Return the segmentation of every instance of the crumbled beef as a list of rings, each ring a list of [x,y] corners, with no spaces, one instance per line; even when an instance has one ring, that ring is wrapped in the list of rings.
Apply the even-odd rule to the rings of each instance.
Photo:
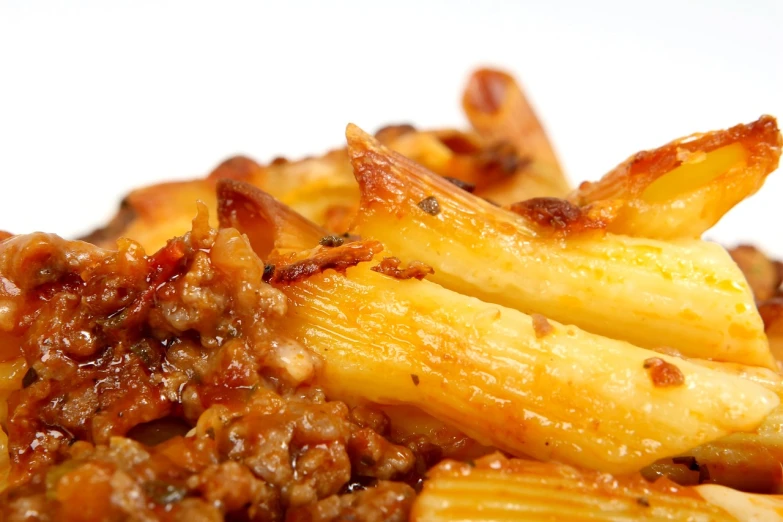
[[[244,237],[232,228],[212,230],[202,210],[190,232],[149,257],[134,241],[121,240],[117,252],[44,234],[14,237],[0,244],[0,327],[4,361],[20,361],[19,386],[9,397],[6,423],[11,460],[10,487],[0,495],[0,520],[83,521],[91,520],[186,521],[250,520],[275,521],[307,516],[323,521],[350,515],[362,520],[405,520],[414,494],[404,482],[388,483],[384,480],[408,480],[418,468],[413,450],[385,439],[391,429],[388,417],[368,406],[353,408],[327,399],[323,391],[311,384],[321,360],[298,343],[275,336],[274,326],[287,312],[287,299],[263,280],[268,271]],[[346,267],[373,256],[380,245],[365,242],[322,249],[314,264],[301,267],[300,272]],[[280,270],[269,276],[294,280],[300,275]],[[362,490],[347,494],[347,486],[362,482]]]
[[[374,522],[404,522],[408,520],[408,514],[416,494],[410,486],[400,483],[382,481],[372,488],[341,496],[332,496],[303,508],[296,509],[289,512],[287,522],[324,522],[351,521]]]

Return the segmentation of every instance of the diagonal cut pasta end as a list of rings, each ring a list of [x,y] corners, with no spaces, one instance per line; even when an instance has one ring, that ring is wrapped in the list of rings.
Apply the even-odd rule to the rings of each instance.
[[[220,226],[236,228],[247,236],[256,254],[263,259],[267,260],[274,249],[278,253],[303,251],[315,247],[323,237],[328,236],[328,232],[300,215],[262,190],[247,183],[228,179],[217,182],[217,203]]]
[[[632,156],[596,182],[584,182],[568,199],[580,206],[611,203],[621,208],[616,218],[609,226],[610,231],[629,235],[667,239],[688,237],[696,238],[718,222],[721,217],[738,203],[758,191],[768,175],[777,168],[783,143],[776,119],[766,115],[751,123],[738,125],[726,130],[697,134],[676,140],[656,149],[642,151]]]

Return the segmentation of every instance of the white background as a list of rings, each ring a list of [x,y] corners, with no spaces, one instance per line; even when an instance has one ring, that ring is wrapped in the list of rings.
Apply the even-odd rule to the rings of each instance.
[[[313,154],[341,144],[345,123],[352,121],[371,131],[388,122],[408,122],[428,127],[465,125],[458,100],[469,70],[484,64],[505,67],[520,79],[535,104],[573,182],[596,178],[635,151],[656,146],[680,136],[750,121],[765,113],[783,116],[783,1],[540,1],[363,2],[19,1],[0,0],[0,228],[19,233],[40,229],[74,237],[111,217],[121,196],[135,186],[168,179],[202,176],[224,158],[242,152],[264,162],[275,156]],[[743,239],[758,242],[777,255],[783,255],[782,222],[783,171],[772,175],[760,194],[736,208],[709,236],[731,245]]]

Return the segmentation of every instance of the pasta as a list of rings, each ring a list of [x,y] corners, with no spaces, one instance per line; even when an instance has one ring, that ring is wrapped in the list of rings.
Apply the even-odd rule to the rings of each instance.
[[[740,421],[728,403],[706,404],[716,397],[734,398],[742,394],[739,379],[721,384],[728,374],[704,373],[684,360],[675,363],[689,385],[657,390],[643,363],[660,356],[662,361],[675,359],[547,321],[545,334],[532,318],[507,308],[469,299],[414,277],[404,282],[377,272],[378,266],[352,268],[344,275],[312,277],[300,282],[288,275],[270,280],[288,296],[296,311],[289,320],[287,333],[322,357],[326,363],[321,382],[332,396],[359,396],[377,403],[408,403],[452,424],[486,444],[548,460],[553,459],[609,471],[631,471],[655,460],[656,454],[675,454],[700,443],[687,438],[691,434],[720,436],[714,427],[688,425],[689,421],[677,411],[692,411],[691,422],[721,417],[728,423]],[[238,213],[228,208],[220,222],[238,225],[240,230],[273,232],[264,240],[249,240],[264,247],[255,251],[270,261],[286,260],[287,235],[300,228],[304,238],[316,227],[290,211],[285,217],[286,226],[265,227],[259,222],[232,220]],[[241,205],[249,215],[269,215],[283,210],[267,195],[235,183],[221,182],[219,208],[226,209],[223,198],[235,202],[242,196],[250,200]],[[354,260],[383,262],[375,244],[350,243],[330,250],[334,259]],[[290,266],[324,265],[316,256],[275,264],[277,274],[297,273]],[[777,405],[776,394],[756,389],[749,394],[758,398],[757,406]],[[584,389],[586,401],[576,403],[571,393],[560,398],[551,390]],[[767,406],[750,426],[727,428],[729,432],[752,429],[771,409]],[[470,385],[464,374],[487,376],[481,388]],[[573,440],[571,433],[593,432],[588,444],[582,435]],[[662,430],[655,434],[645,425],[652,419]],[[693,389],[711,390],[708,395],[698,400]],[[387,377],[375,387],[374,375],[383,372]],[[350,313],[350,302],[367,303]],[[679,392],[686,394],[676,400],[671,395]],[[721,392],[716,391],[727,385],[735,388]]]
[[[659,390],[644,368],[645,361],[656,358],[656,353],[617,343],[551,322],[552,331],[539,339],[531,319],[515,311],[470,300],[465,301],[426,281],[399,282],[359,267],[340,277],[310,278],[305,283],[282,288],[297,311],[288,323],[292,336],[325,359],[324,388],[363,397],[378,403],[405,403],[415,405],[461,429],[479,441],[518,454],[578,464],[588,468],[619,472],[638,469],[658,456],[679,453],[702,442],[691,436],[713,439],[730,432],[752,430],[778,402],[777,397],[743,380],[730,378],[678,360],[675,366],[688,384]],[[335,324],[331,317],[357,299],[368,300],[369,304]],[[731,406],[734,400],[744,397],[756,407],[740,413]],[[564,391],[562,398],[556,390],[579,390],[585,401],[577,401],[573,392]],[[484,376],[479,387],[467,375]],[[381,383],[373,378],[382,372],[386,376]],[[659,355],[669,365],[669,357]]]
[[[346,130],[347,147],[298,161],[275,159],[265,166],[245,157],[229,158],[205,178],[141,188],[126,196],[112,222],[78,242],[43,233],[0,236],[0,520],[99,520],[393,521],[608,520],[758,521],[783,519],[783,313],[781,264],[747,244],[728,251],[699,237],[737,203],[757,191],[778,163],[783,143],[774,118],[681,139],[630,158],[598,181],[572,189],[534,111],[516,81],[503,71],[479,69],[468,80],[462,103],[472,129],[417,130],[407,124],[384,127],[371,136],[352,124]]]
[[[747,125],[739,125],[725,131],[690,136],[673,142],[655,150],[641,152],[633,156],[595,183],[584,182],[570,199],[579,206],[594,205],[611,207],[617,215],[606,227],[612,232],[643,237],[668,239],[681,238],[698,238],[736,204],[757,191],[768,174],[777,168],[780,154],[781,139],[775,119],[769,116],[765,116]]]
[[[773,363],[750,290],[733,262],[720,246],[700,241],[664,242],[605,233],[603,216],[584,213],[559,200],[529,200],[525,216],[518,216],[479,200],[426,172],[419,166],[381,146],[357,128],[348,129],[349,146],[362,193],[361,208],[354,225],[357,233],[381,240],[393,254],[426,262],[435,269],[432,280],[449,288],[528,313],[537,312],[558,321],[649,348],[671,347],[689,356],[773,367]],[[438,215],[430,215],[418,205],[427,198],[438,200]],[[541,227],[537,221],[542,215],[548,219]]]
[[[546,136],[521,89],[511,77],[499,71],[485,69],[474,73],[466,89],[464,108],[475,129],[471,132],[449,129],[431,131],[414,129],[410,124],[382,128],[375,134],[381,142],[415,160],[434,172],[468,187],[478,195],[500,204],[509,204],[532,196],[552,196],[563,197],[569,193],[570,187],[561,170]],[[293,162],[279,158],[264,166],[246,157],[234,157],[220,164],[206,179],[156,185],[135,190],[125,198],[116,216],[109,225],[90,234],[84,239],[110,249],[119,237],[132,237],[150,252],[162,248],[168,239],[189,231],[196,199],[204,202],[215,217],[215,183],[219,178],[244,181],[264,190],[312,221],[337,233],[346,233],[358,206],[359,192],[346,149],[329,151],[322,156]],[[489,87],[503,98],[495,100],[497,111],[481,110],[470,103],[477,89],[483,92]],[[514,126],[513,121],[520,121],[521,129]],[[503,132],[493,132],[494,128],[504,128]]]
[[[607,475],[583,472],[563,465],[508,459],[500,455],[491,455],[473,463],[443,462],[433,470],[412,512],[412,521],[449,521],[458,520],[468,522],[511,520],[597,520],[616,521],[631,520],[678,521],[782,521],[783,497],[763,496],[741,493],[719,486],[679,487],[665,479],[653,484],[637,478],[617,479]]]

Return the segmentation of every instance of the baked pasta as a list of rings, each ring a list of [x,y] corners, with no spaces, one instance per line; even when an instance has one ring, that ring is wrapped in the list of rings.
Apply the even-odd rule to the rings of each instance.
[[[733,521],[783,520],[783,306],[781,265],[750,245],[727,250],[700,237],[737,203],[755,193],[778,164],[783,140],[771,116],[724,130],[690,136],[630,157],[597,182],[571,187],[525,94],[510,75],[484,68],[471,75],[462,98],[469,130],[419,130],[405,124],[386,127],[372,135],[348,124],[345,148],[295,162],[279,158],[264,166],[242,156],[224,161],[206,178],[140,188],[127,196],[111,223],[78,241],[43,233],[0,237],[0,521],[360,521],[644,520]]]

